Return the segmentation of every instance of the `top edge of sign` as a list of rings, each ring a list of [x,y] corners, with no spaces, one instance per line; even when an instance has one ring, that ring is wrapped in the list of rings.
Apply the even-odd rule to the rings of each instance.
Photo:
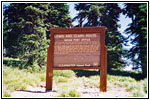
[[[70,33],[83,32],[99,32],[104,31],[108,28],[104,26],[100,26],[102,27],[80,27],[66,28],[52,28],[48,29],[52,32],[57,33],[69,33],[72,32]]]

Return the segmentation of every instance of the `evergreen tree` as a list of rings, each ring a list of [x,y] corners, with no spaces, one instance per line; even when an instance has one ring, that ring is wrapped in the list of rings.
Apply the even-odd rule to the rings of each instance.
[[[48,32],[49,27],[69,27],[71,24],[71,19],[68,15],[68,6],[65,4],[54,4],[40,3],[42,4],[36,3],[13,3],[9,6],[7,7],[4,13],[4,21],[5,27],[8,23],[7,28],[5,28],[5,33],[7,36],[7,40],[6,42],[4,39],[5,47],[7,50],[7,56],[16,57],[18,57],[26,62],[25,65],[29,64],[32,65],[39,64],[37,65],[41,66],[46,64],[46,58],[48,45],[49,40],[48,41],[47,38],[49,39],[49,31]]]
[[[129,36],[129,38],[134,36],[134,38],[130,40],[133,46],[128,52],[128,57],[132,60],[133,64],[135,64],[136,67],[134,68],[142,68],[142,72],[145,77],[147,76],[147,4],[141,3],[127,3],[126,5],[125,3],[125,7],[124,14],[125,14],[132,19],[132,23],[129,24],[129,26],[126,30],[126,32]]]
[[[80,3],[78,4],[76,4],[75,7],[76,10],[80,12],[78,14],[74,19],[74,20],[78,20],[79,24],[78,26],[85,26],[83,27],[90,26],[106,26],[108,28],[106,34],[106,44],[108,51],[108,71],[112,68],[118,68],[123,67],[125,66],[125,62],[122,60],[122,56],[123,56],[125,50],[123,48],[123,43],[124,39],[123,37],[118,31],[119,26],[117,22],[119,21],[119,14],[121,13],[121,9],[117,6],[119,5],[114,3],[113,4],[107,3],[106,4],[100,3],[95,4],[93,3],[83,3],[85,4]]]

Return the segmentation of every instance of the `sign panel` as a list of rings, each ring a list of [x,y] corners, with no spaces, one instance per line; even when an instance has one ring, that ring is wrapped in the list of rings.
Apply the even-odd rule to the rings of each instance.
[[[99,67],[100,65],[100,34],[98,33],[93,33],[89,34],[54,34],[54,63],[53,67]]]
[[[105,32],[107,28],[105,27],[79,27],[77,28],[50,28],[51,35],[50,40],[50,46],[47,50],[47,61],[46,80],[46,91],[52,90],[53,78],[53,70],[63,70],[82,69],[99,69],[100,73],[100,91],[105,92],[106,92],[107,86],[107,49],[105,45]]]

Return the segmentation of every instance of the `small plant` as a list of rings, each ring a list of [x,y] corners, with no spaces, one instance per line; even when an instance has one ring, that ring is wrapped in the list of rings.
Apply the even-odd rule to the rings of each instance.
[[[62,91],[58,94],[60,94],[60,97],[81,97],[81,94],[74,89],[66,88],[66,89]]]
[[[4,92],[4,97],[10,97],[11,96],[9,92]]]
[[[139,92],[141,91],[136,91],[135,93],[134,91],[134,96],[137,97],[143,97],[144,96],[143,93]]]
[[[69,92],[69,96],[72,97],[80,97],[81,96],[79,92],[78,93],[75,89],[70,91]]]
[[[45,73],[41,73],[40,75],[39,73],[39,77],[42,82],[45,82],[46,81],[46,77]]]

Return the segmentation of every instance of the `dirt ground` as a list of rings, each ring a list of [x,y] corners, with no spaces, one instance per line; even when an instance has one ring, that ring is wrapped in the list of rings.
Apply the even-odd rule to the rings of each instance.
[[[81,99],[82,97],[87,98],[91,98],[89,97],[96,98],[119,98],[117,97],[122,98],[126,98],[133,97],[132,93],[127,91],[126,89],[122,87],[113,86],[106,91],[108,92],[99,92],[99,88],[81,87],[83,88],[80,87],[76,89],[81,95]],[[14,92],[12,92],[11,97],[11,98],[15,97],[13,98],[59,98],[58,96],[60,95],[55,91],[59,91],[59,90],[54,82],[53,86],[53,90],[48,92],[45,92],[45,83],[41,83],[39,86],[33,87],[29,86],[26,90],[18,90]]]

